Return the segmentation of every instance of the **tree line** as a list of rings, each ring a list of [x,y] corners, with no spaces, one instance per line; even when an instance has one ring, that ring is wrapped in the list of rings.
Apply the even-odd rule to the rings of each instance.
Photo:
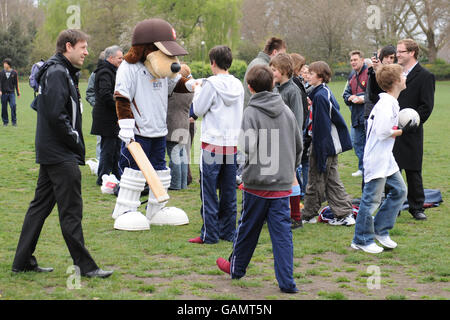
[[[188,51],[187,62],[207,60],[207,53],[214,45],[225,44],[231,47],[236,58],[249,62],[262,49],[268,37],[277,36],[286,40],[289,52],[299,52],[309,61],[324,60],[333,65],[347,64],[349,51],[356,48],[364,51],[368,57],[378,48],[388,44],[395,44],[399,38],[413,38],[421,44],[422,60],[433,64],[439,51],[447,43],[450,32],[450,2],[446,0],[273,0],[56,0],[0,0],[0,58],[11,57],[15,62],[15,68],[26,73],[34,62],[50,57],[54,53],[56,38],[60,31],[72,26],[77,26],[90,35],[89,48],[90,54],[84,66],[87,70],[94,70],[100,52],[106,47],[117,44],[128,50],[133,29],[137,22],[147,18],[163,18],[173,25],[177,33],[177,39]]]

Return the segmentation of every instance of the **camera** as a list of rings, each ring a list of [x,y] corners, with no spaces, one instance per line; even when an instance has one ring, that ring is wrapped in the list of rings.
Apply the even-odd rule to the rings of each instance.
[[[378,59],[378,52],[373,52],[373,58],[374,56],[377,61]]]

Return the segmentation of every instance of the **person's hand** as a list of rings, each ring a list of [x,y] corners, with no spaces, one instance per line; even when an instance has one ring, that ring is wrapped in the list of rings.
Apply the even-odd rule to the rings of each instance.
[[[0,90],[0,95],[1,97],[2,93]]]
[[[135,120],[133,119],[122,119],[118,121],[120,129],[118,137],[128,146],[135,139],[134,132]]]
[[[372,62],[372,66],[375,71],[377,70],[377,69],[381,64],[380,60],[375,58],[376,57],[373,57],[371,58]]]
[[[412,120],[408,120],[410,121],[402,128],[401,127],[402,133],[403,134],[408,133],[415,132],[417,128],[417,126],[418,125],[412,124]]]

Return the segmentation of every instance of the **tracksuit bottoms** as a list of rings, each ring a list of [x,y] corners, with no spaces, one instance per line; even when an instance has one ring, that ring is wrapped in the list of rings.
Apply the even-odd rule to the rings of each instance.
[[[236,159],[236,154],[219,154],[202,149],[200,169],[200,195],[202,203],[201,212],[203,223],[200,236],[203,242],[210,244],[217,243],[219,239],[233,242],[236,228],[237,205],[236,192],[236,172],[237,168]],[[219,191],[219,197],[217,194],[217,188]]]
[[[272,243],[272,247],[274,258],[274,263],[275,275],[279,285],[280,289],[291,290],[297,287],[293,277],[293,246],[290,215],[289,201],[289,197],[275,198],[263,198],[244,191],[243,194],[243,207],[241,217],[239,221],[234,244],[233,251],[230,258],[230,264],[231,278],[238,279],[244,276],[257,244],[265,220],[267,220],[268,229]]]

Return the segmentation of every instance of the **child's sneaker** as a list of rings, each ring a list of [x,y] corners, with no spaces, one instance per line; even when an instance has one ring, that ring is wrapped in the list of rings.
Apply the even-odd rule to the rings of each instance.
[[[216,261],[216,263],[220,270],[228,274],[230,274],[230,262],[227,260],[221,257],[219,257]]]
[[[303,227],[303,224],[301,218],[300,220],[296,220],[291,218],[291,229],[295,229]]]
[[[364,252],[378,254],[376,253],[381,253],[383,250],[383,248],[378,246],[375,242],[374,244],[374,242],[368,245],[363,245],[355,244],[353,241],[351,244],[351,248],[355,249],[356,250],[363,250]]]
[[[317,221],[316,217],[312,217],[314,218],[307,219],[303,219],[302,222],[305,223],[313,224],[317,223]]]
[[[335,218],[327,223],[329,223],[331,225],[340,226],[338,225],[350,226],[355,224],[356,222],[352,215],[352,213],[344,218]]]
[[[375,235],[375,237],[381,245],[387,248],[392,249],[393,249],[397,247],[397,243],[390,238],[389,235],[383,236]]]

